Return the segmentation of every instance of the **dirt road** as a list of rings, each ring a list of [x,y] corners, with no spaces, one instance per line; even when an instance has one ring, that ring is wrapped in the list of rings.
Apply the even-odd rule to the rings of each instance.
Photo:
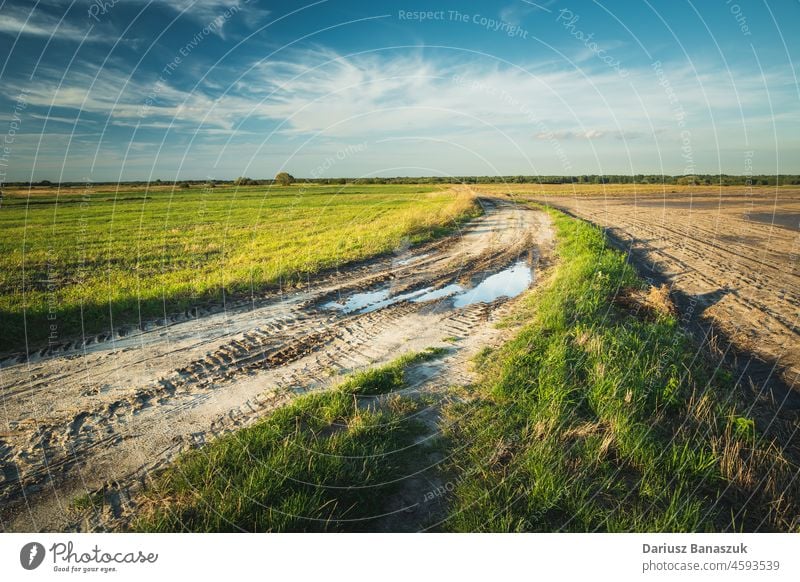
[[[681,300],[684,319],[702,319],[721,353],[736,354],[740,369],[748,370],[762,387],[776,374],[791,391],[778,394],[777,398],[786,400],[785,404],[797,408],[800,395],[800,339],[798,332],[800,310],[800,192],[796,189],[761,189],[751,193],[730,188],[731,192],[721,195],[717,192],[610,196],[549,196],[523,195],[551,205],[603,227],[631,253],[639,266],[666,280]]]
[[[497,341],[500,333],[491,323],[501,316],[510,296],[518,294],[532,283],[553,242],[547,214],[488,199],[480,201],[487,212],[456,235],[418,248],[399,248],[395,254],[309,281],[306,288],[202,311],[194,310],[168,319],[43,350],[26,358],[16,357],[0,361],[1,429],[0,438],[0,528],[10,531],[84,529],[92,525],[76,520],[70,507],[78,495],[103,488],[110,519],[124,511],[130,495],[150,472],[169,462],[178,452],[245,425],[299,393],[331,385],[345,372],[394,359],[404,352],[448,345],[447,355],[424,373],[426,386],[469,382],[468,358],[484,345]]]

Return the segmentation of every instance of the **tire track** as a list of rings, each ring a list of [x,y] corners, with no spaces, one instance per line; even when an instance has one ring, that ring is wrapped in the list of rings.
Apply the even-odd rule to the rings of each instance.
[[[661,197],[646,196],[636,199],[585,197],[548,199],[544,202],[608,229],[642,259],[647,266],[667,279],[673,288],[698,307],[700,318],[725,334],[734,352],[742,355],[753,354],[766,361],[778,363],[782,383],[796,389],[800,368],[800,231],[748,219],[756,208],[767,208],[770,213],[795,213],[800,207],[800,200],[794,192],[773,192],[763,198],[754,194],[729,194],[714,196],[696,196],[690,201],[681,196]]]

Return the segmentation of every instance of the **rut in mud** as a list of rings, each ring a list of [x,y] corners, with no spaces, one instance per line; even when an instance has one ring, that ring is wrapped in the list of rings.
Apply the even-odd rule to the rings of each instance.
[[[126,511],[127,502],[149,473],[169,463],[179,452],[246,425],[300,393],[329,387],[348,371],[392,360],[401,353],[447,344],[448,353],[418,380],[415,390],[430,390],[471,381],[467,360],[483,346],[498,342],[502,332],[492,324],[505,312],[509,297],[524,291],[536,276],[552,246],[552,234],[547,214],[500,201],[480,200],[486,214],[450,238],[407,250],[312,280],[304,289],[201,313],[193,311],[136,328],[125,328],[84,341],[67,343],[26,357],[13,356],[0,362],[0,387],[7,430],[0,435],[0,502],[4,507],[0,526],[5,530],[58,530],[96,527],[70,518],[69,504],[81,493],[103,489],[110,521]]]

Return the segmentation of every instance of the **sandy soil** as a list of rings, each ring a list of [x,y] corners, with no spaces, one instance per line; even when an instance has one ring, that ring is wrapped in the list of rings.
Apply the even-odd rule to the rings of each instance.
[[[679,301],[684,321],[698,323],[713,348],[733,358],[740,369],[748,372],[759,390],[776,378],[783,387],[776,387],[776,404],[797,408],[800,404],[800,338],[798,331],[800,308],[800,190],[793,188],[766,188],[748,191],[731,187],[717,191],[605,196],[591,195],[538,196],[532,192],[521,196],[538,200],[604,227],[620,245],[630,252],[640,269],[669,284]]]
[[[417,391],[470,382],[468,359],[484,345],[497,343],[503,333],[492,324],[509,308],[507,297],[457,307],[458,301],[491,276],[523,261],[532,269],[534,282],[553,243],[548,215],[501,201],[481,200],[487,213],[455,236],[417,248],[397,248],[396,254],[315,278],[303,289],[239,303],[194,310],[136,328],[126,327],[82,341],[69,342],[26,357],[13,357],[0,361],[1,429],[0,440],[0,528],[11,531],[94,529],[114,520],[130,509],[131,499],[149,474],[168,463],[181,451],[248,424],[300,392],[325,388],[351,370],[392,360],[403,353],[437,345],[449,347],[446,357],[415,372]],[[102,489],[106,500],[104,516],[78,516],[69,506],[78,495]],[[366,310],[346,310],[365,292],[381,297]],[[441,298],[427,292],[450,289],[459,284],[459,294]]]

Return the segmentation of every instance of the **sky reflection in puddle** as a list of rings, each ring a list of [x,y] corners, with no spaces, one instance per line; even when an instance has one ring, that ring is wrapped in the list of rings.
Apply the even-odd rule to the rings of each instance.
[[[414,303],[422,303],[447,298],[453,296],[453,306],[459,308],[480,302],[489,303],[501,297],[514,298],[529,287],[533,279],[532,271],[525,261],[519,261],[510,267],[488,277],[473,288],[465,290],[461,285],[451,284],[439,289],[427,288],[392,296],[390,288],[354,294],[344,302],[327,302],[323,307],[327,309],[341,311],[345,313],[368,313],[404,301],[410,301]]]

